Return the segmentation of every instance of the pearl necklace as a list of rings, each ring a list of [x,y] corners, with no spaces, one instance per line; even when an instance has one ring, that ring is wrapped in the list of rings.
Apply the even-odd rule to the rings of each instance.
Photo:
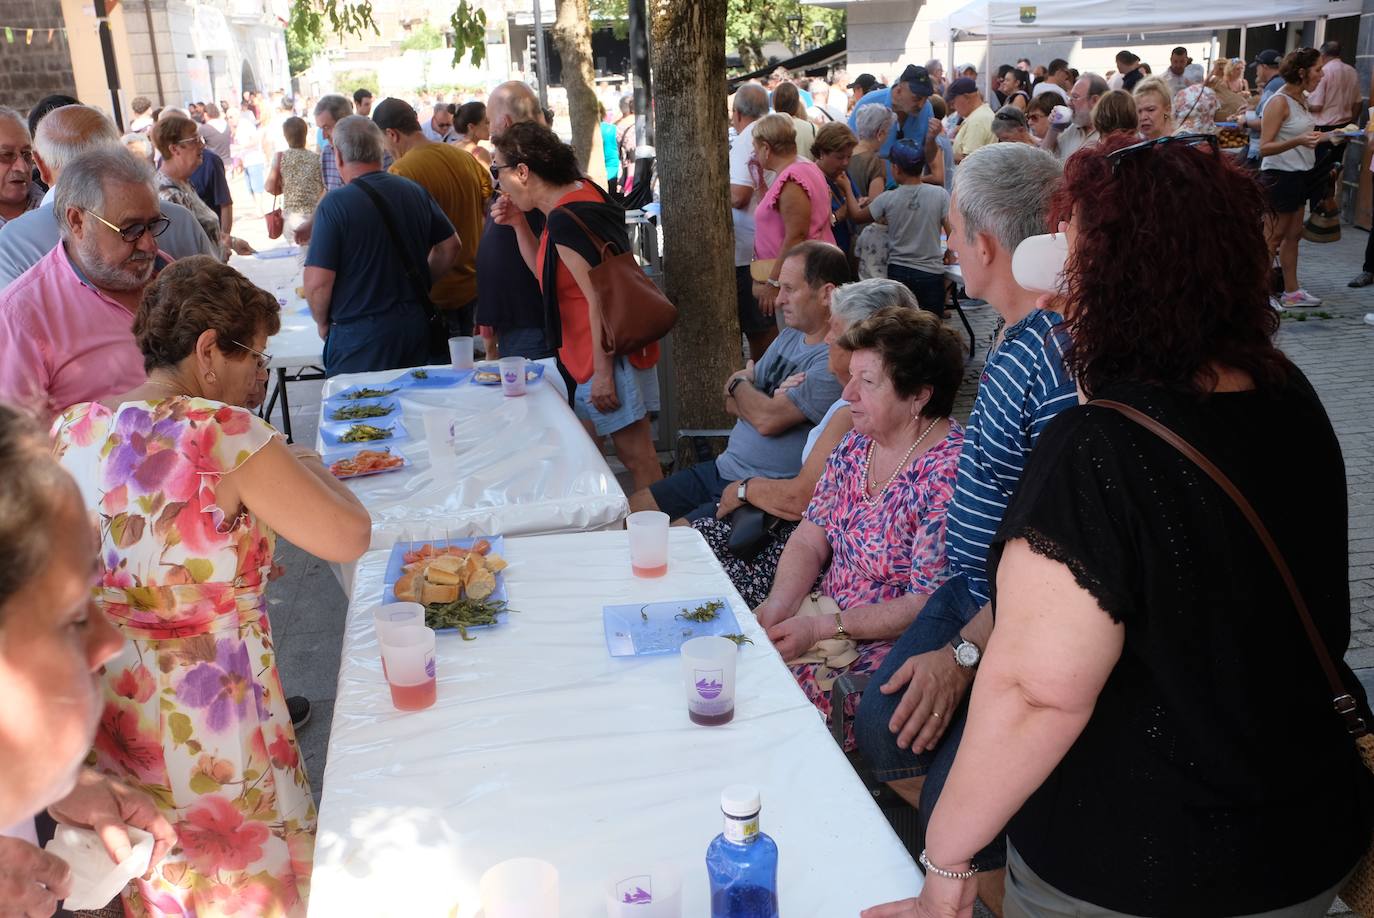
[[[900,474],[917,448],[930,433],[939,422],[937,418],[918,436],[901,460],[892,474],[879,490],[875,493],[870,495],[865,492],[865,500],[870,504],[876,503]],[[877,487],[877,483],[872,477],[870,471],[871,460],[876,444],[876,440],[871,439],[863,460],[863,474],[866,492],[872,490]]]

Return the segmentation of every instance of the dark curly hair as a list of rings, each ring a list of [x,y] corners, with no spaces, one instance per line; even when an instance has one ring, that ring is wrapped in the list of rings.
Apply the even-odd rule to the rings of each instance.
[[[1291,52],[1284,57],[1280,65],[1279,74],[1287,84],[1301,84],[1308,70],[1316,65],[1320,58],[1320,52],[1313,48],[1300,48]]]
[[[175,261],[161,272],[145,292],[133,324],[134,337],[144,357],[145,371],[176,365],[193,352],[197,340],[206,329],[215,330],[220,351],[231,359],[246,359],[251,355],[231,342],[249,343],[260,331],[272,336],[280,330],[280,307],[275,297],[255,285],[236,270],[208,256],[194,256]]]
[[[1280,385],[1292,367],[1272,342],[1279,320],[1268,302],[1269,253],[1263,233],[1264,195],[1253,177],[1212,148],[1177,142],[1159,144],[1128,155],[1114,169],[1109,154],[1137,142],[1120,133],[1079,151],[1066,162],[1063,180],[1051,203],[1051,225],[1074,219],[1077,243],[1065,267],[1067,367],[1089,397],[1116,381],[1144,382],[1194,394],[1207,393],[1216,383],[1215,364],[1248,372],[1257,386]],[[1224,236],[1215,232],[1218,225],[1230,228]]]
[[[55,536],[51,521],[64,496],[75,494],[75,484],[53,458],[49,441],[33,418],[0,403],[0,556],[6,560],[0,566],[0,608],[32,578],[46,568]]]
[[[957,334],[930,311],[899,307],[886,307],[850,327],[837,341],[838,346],[847,351],[872,350],[878,353],[897,394],[905,399],[917,395],[923,386],[931,386],[931,394],[921,413],[927,418],[945,418],[951,414],[964,369],[963,343]]]
[[[554,185],[568,185],[581,180],[583,175],[573,148],[564,142],[549,128],[534,122],[522,122],[512,126],[493,142],[505,165],[512,166],[523,164],[536,176]]]

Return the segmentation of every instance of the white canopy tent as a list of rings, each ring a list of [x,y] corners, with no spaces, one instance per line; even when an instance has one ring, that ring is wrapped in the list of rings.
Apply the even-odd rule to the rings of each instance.
[[[954,43],[960,40],[986,40],[990,46],[994,39],[1030,39],[1117,34],[1130,35],[1241,27],[1361,14],[1362,0],[1209,0],[1201,5],[1195,0],[1008,0],[972,0],[951,10],[944,4],[929,4],[921,11],[933,14],[927,24],[932,42],[938,36],[949,41],[951,63],[954,59]]]

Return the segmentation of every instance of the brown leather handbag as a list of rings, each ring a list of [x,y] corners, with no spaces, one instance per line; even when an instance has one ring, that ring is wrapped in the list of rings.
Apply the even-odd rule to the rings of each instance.
[[[1360,760],[1369,772],[1374,772],[1374,739],[1359,712],[1356,700],[1344,687],[1337,667],[1323,641],[1284,557],[1256,511],[1232,481],[1216,466],[1187,441],[1172,430],[1134,407],[1111,400],[1094,400],[1087,403],[1114,410],[1162,439],[1205,472],[1235,504],[1249,523],[1272,560],[1286,587],[1333,696],[1332,705],[1352,737]],[[1374,859],[1367,850],[1339,894],[1343,902],[1359,915],[1374,916]]]
[[[273,201],[274,208],[265,214],[265,220],[269,239],[275,239],[280,238],[284,230],[284,215],[281,207],[276,205],[276,196],[274,196]]]
[[[606,354],[621,355],[634,353],[659,340],[671,331],[677,319],[677,309],[647,276],[630,251],[619,252],[614,244],[600,238],[568,208],[558,208],[577,224],[599,251],[600,262],[590,268],[589,277],[600,305],[602,348]]]

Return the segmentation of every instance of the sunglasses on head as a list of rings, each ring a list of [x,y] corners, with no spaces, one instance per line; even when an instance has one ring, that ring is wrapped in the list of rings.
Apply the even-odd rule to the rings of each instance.
[[[1219,143],[1215,135],[1199,133],[1165,136],[1124,147],[1107,154],[1107,160],[1111,166],[1113,176],[1118,173],[1121,163],[1128,161],[1145,151],[1175,143],[1194,148],[1208,146],[1214,155],[1220,155]]]

